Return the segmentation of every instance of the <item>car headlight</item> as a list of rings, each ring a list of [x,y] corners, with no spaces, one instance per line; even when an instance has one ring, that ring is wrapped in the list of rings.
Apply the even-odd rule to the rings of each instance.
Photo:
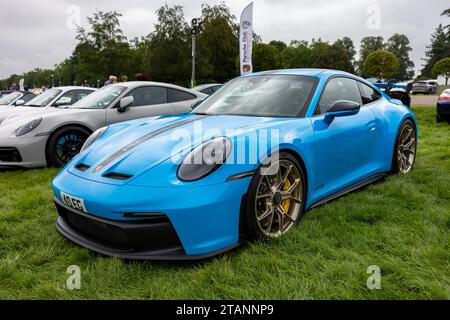
[[[40,118],[31,121],[24,125],[18,128],[15,132],[15,134],[17,137],[22,136],[30,132],[40,125],[41,121],[42,123],[42,118]]]
[[[218,169],[226,160],[231,152],[232,144],[228,138],[224,137],[219,137],[204,143],[197,147],[186,156],[179,168],[177,176],[182,181],[190,182],[200,180]]]
[[[105,127],[103,127],[97,130],[92,134],[90,135],[83,145],[80,151],[80,153],[81,153],[87,149],[90,146],[107,131],[109,127],[107,126]]]

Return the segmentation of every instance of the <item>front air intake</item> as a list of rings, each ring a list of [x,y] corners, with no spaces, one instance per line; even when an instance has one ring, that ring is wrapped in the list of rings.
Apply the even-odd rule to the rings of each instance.
[[[125,174],[123,173],[111,172],[103,175],[103,177],[116,180],[127,180],[133,177],[133,175]]]
[[[83,163],[80,163],[76,165],[75,168],[83,172],[87,171],[90,167],[90,166]]]

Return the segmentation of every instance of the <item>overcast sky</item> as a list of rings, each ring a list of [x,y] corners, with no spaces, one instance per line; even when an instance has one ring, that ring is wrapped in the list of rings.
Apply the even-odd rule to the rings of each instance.
[[[289,42],[294,39],[309,40],[316,38],[333,41],[344,36],[350,36],[358,47],[362,37],[370,35],[381,35],[386,39],[396,32],[406,34],[409,38],[413,49],[412,58],[416,66],[416,70],[420,69],[425,50],[431,35],[439,23],[450,24],[450,20],[440,16],[443,10],[450,7],[448,0],[308,0],[254,0],[254,27],[265,43],[275,39]],[[48,68],[70,56],[75,44],[75,31],[71,26],[77,21],[86,26],[86,19],[95,9],[104,10],[115,10],[123,14],[121,22],[122,28],[128,38],[144,36],[153,31],[153,26],[156,21],[155,11],[165,3],[183,5],[187,20],[199,16],[202,3],[216,4],[222,1],[192,0],[126,0],[2,0],[0,16],[0,80],[14,73],[19,74],[37,67]],[[237,17],[250,0],[227,0],[225,2]]]

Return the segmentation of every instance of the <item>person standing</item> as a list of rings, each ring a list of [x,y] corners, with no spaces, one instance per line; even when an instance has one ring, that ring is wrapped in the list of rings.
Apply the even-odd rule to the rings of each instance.
[[[108,80],[106,82],[105,80],[104,86],[106,86],[112,84],[117,83],[117,77],[113,75],[110,75]]]

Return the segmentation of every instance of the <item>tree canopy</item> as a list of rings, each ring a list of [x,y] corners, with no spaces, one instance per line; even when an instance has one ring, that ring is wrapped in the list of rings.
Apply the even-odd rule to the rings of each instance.
[[[444,76],[446,81],[446,85],[448,85],[448,80],[450,77],[450,58],[445,58],[443,59],[442,59],[435,64],[432,70],[432,72],[433,76],[437,77],[438,76]]]
[[[154,31],[139,38],[128,39],[120,27],[120,13],[113,11],[109,12],[97,11],[87,19],[87,27],[77,29],[76,39],[77,43],[70,57],[50,69],[36,69],[21,75],[13,75],[1,81],[1,86],[6,87],[18,82],[21,78],[25,78],[26,87],[51,86],[52,73],[57,85],[86,84],[92,86],[101,85],[112,74],[120,77],[126,74],[131,81],[136,73],[143,74],[147,79],[184,85],[189,85],[191,73],[191,24],[185,19],[183,6],[166,4],[156,11],[157,21],[154,26]],[[321,39],[303,40],[294,40],[289,43],[275,39],[265,44],[259,35],[254,33],[254,43],[253,58],[255,71],[283,68],[322,68],[337,69],[366,76],[380,75],[381,69],[374,74],[373,68],[364,65],[371,54],[380,50],[389,51],[395,56],[399,65],[395,72],[383,72],[383,76],[391,76],[401,80],[411,79],[414,65],[409,58],[411,50],[409,39],[405,35],[395,34],[386,41],[381,36],[371,36],[362,38],[358,61],[355,60],[356,52],[353,40],[348,37],[342,37],[333,43]],[[239,52],[239,26],[236,18],[225,4],[216,5],[202,4],[200,17],[201,25],[197,38],[196,78],[198,83],[219,82],[226,82],[239,74],[238,58]],[[449,27],[440,26],[433,37],[432,44],[427,52],[427,64],[424,69],[429,74],[438,60],[449,56]],[[446,10],[443,14],[450,14]]]
[[[444,58],[450,57],[450,24],[446,26],[440,24],[432,35],[431,37],[430,44],[427,48],[425,55],[426,56],[424,60],[425,62],[421,71],[421,77],[426,78],[431,77],[433,74],[432,70],[436,63],[440,60]],[[442,16],[450,17],[450,8],[442,12]]]
[[[392,53],[384,50],[377,50],[371,53],[370,53],[364,63],[363,68],[365,74],[369,74],[376,77],[381,80],[385,80],[394,76],[398,72],[400,65],[399,61],[396,56]]]

